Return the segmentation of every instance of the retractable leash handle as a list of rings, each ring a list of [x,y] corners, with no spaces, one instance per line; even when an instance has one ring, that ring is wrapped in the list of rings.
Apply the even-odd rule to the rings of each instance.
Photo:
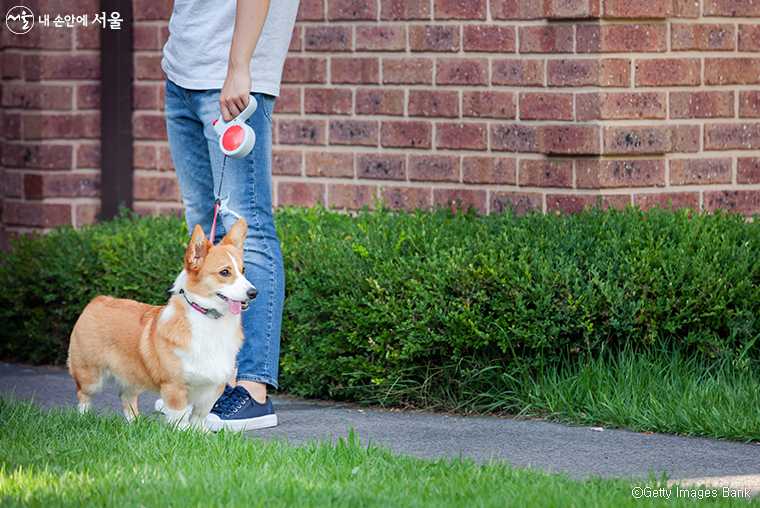
[[[213,127],[219,138],[220,150],[227,156],[237,159],[245,157],[252,149],[255,143],[255,135],[253,131],[245,122],[257,109],[257,102],[254,97],[249,97],[249,102],[246,108],[235,118],[228,122],[221,117],[217,119],[213,122]]]

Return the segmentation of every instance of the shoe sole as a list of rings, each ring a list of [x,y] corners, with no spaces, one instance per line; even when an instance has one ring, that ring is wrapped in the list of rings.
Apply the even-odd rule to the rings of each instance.
[[[212,421],[207,417],[207,426],[210,431],[217,432],[226,429],[235,432],[241,432],[277,426],[278,422],[276,413],[245,420],[222,420],[215,417]]]

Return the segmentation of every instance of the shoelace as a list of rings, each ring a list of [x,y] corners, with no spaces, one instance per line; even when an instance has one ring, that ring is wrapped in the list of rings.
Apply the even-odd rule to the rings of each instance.
[[[218,400],[225,401],[229,395],[233,390],[233,388],[228,384],[226,384],[223,393]],[[216,409],[220,407],[220,402],[216,402],[213,407],[213,409]]]
[[[229,396],[217,404],[218,411],[226,416],[230,416],[239,410],[249,398],[247,391],[243,386],[236,386],[229,395]]]

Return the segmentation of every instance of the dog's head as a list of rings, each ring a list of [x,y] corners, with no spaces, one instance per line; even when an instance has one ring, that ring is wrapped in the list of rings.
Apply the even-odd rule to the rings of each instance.
[[[201,226],[196,224],[184,261],[184,268],[187,276],[185,288],[188,292],[203,298],[204,302],[222,310],[226,304],[231,314],[238,314],[247,307],[247,302],[255,298],[259,291],[244,277],[243,246],[247,231],[247,225],[244,219],[239,219],[218,245],[213,246],[206,237]]]

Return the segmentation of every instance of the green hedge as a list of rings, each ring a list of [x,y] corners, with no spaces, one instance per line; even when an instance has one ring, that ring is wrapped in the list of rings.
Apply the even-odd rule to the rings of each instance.
[[[440,401],[474,383],[481,392],[500,379],[602,351],[628,347],[643,350],[655,342],[717,358],[737,351],[758,358],[753,339],[760,334],[760,226],[737,214],[695,214],[685,212],[591,209],[574,215],[478,216],[474,213],[456,214],[443,210],[412,213],[362,212],[354,216],[317,209],[287,208],[276,213],[286,269],[286,289],[280,381],[283,389],[302,395],[377,402],[423,404],[436,392]],[[80,231],[61,227],[43,238],[18,240],[0,264],[0,325],[4,339],[0,354],[18,361],[63,362],[70,329],[84,305],[96,294],[105,293],[160,305],[180,268],[188,231],[179,217],[143,219],[133,216]]]

